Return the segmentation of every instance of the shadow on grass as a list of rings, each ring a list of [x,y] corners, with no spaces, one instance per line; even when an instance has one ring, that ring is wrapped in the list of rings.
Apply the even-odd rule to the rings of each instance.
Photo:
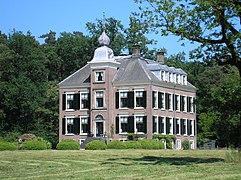
[[[213,163],[220,162],[224,161],[224,159],[218,158],[202,158],[184,157],[166,157],[148,156],[144,156],[140,158],[113,158],[109,159],[105,162],[102,164],[112,164],[129,165],[136,164],[136,163],[144,165],[159,165],[163,164],[172,165],[189,165],[207,163]]]

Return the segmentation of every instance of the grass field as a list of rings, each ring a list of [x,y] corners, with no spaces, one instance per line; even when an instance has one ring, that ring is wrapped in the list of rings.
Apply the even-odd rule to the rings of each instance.
[[[0,179],[83,179],[186,179],[241,179],[241,164],[228,163],[224,162],[225,155],[226,151],[187,151],[165,150],[116,150],[94,151],[59,151],[49,150],[47,151],[4,151],[0,152]]]

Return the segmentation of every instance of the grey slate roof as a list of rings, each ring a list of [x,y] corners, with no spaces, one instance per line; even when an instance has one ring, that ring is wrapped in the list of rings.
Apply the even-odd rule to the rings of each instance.
[[[90,72],[91,74],[90,65],[88,64],[86,65],[77,71],[73,74],[68,77],[61,82],[59,84],[60,88],[62,86],[81,86],[81,85],[90,83]]]

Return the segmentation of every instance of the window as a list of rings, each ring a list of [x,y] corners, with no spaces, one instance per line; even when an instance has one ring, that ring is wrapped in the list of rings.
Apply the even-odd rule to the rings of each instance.
[[[180,84],[180,75],[178,74],[176,74],[176,83]]]
[[[146,104],[146,92],[144,91],[135,91],[135,107],[141,107],[145,108]]]
[[[186,113],[187,109],[187,105],[186,101],[187,97],[185,96],[181,96],[181,111],[185,111]]]
[[[172,123],[173,119],[171,118],[166,118],[166,134],[171,134],[169,135],[173,134],[173,121]]]
[[[67,126],[66,125],[67,129],[66,134],[73,134],[74,132],[74,118],[66,118],[66,122]]]
[[[161,80],[164,81],[165,81],[165,71],[161,71]]]
[[[89,94],[87,93],[81,93],[81,109],[88,109],[89,107]]]
[[[153,91],[153,108],[158,108],[158,92],[157,91]]]
[[[165,79],[167,81],[169,81],[169,72],[165,72],[165,76],[166,74]]]
[[[144,133],[144,123],[143,116],[135,116],[136,128],[136,133]]]
[[[195,147],[194,140],[190,140],[190,147],[191,149],[195,149]]]
[[[153,116],[153,133],[156,134],[158,133],[158,117],[157,116]]]
[[[194,98],[192,97],[187,97],[187,111],[193,113],[194,111]]]
[[[184,133],[182,134],[187,135],[187,119],[184,119],[183,126]]]
[[[163,117],[161,117],[161,132],[159,133],[164,134],[166,134],[166,127],[165,118]]]
[[[167,110],[171,110],[172,108],[172,95],[167,93],[165,95],[166,97],[165,101],[166,99],[166,108]]]
[[[74,94],[65,94],[67,95],[66,98],[67,96],[66,100],[67,110],[73,110],[74,108]]]
[[[124,108],[128,107],[128,92],[120,92],[120,108]]]
[[[180,109],[180,96],[179,95],[175,95],[175,110],[179,111]]]
[[[165,94],[161,92],[158,92],[158,108],[163,109],[165,109]]]
[[[176,149],[181,149],[181,141],[182,140],[178,139],[176,141]]]
[[[173,77],[173,82],[176,83],[176,74],[174,72]]]
[[[82,117],[80,118],[81,122],[80,129],[80,134],[87,134],[88,132],[88,126],[89,128],[88,122],[88,118],[86,117]]]
[[[185,76],[183,76],[183,84],[186,85],[187,85],[187,77]]]
[[[194,120],[190,120],[190,135],[193,136],[194,136]]]
[[[127,133],[128,131],[128,117],[121,116],[120,119],[120,133]]]
[[[96,73],[96,82],[103,82],[104,80],[104,72],[103,71],[99,71],[97,72]]]
[[[104,91],[96,91],[96,108],[103,108],[104,106]]]
[[[180,119],[176,118],[176,134],[179,135],[180,135],[180,126],[181,128],[180,123]]]

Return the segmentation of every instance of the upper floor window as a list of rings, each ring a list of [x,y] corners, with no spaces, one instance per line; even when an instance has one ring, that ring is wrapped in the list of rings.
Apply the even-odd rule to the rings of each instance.
[[[164,109],[165,107],[165,94],[161,92],[158,92],[158,108]]]
[[[63,105],[62,109],[64,110],[71,111],[80,109],[80,94],[76,93],[75,95],[74,91],[72,94],[72,92],[68,92],[62,95],[62,105]]]
[[[89,93],[81,93],[81,109],[88,109],[89,107]]]
[[[172,108],[172,95],[167,93],[165,94],[166,98],[165,96],[166,104],[166,108],[167,110],[171,110]]]
[[[120,92],[120,102],[119,100],[120,104],[120,108],[124,108],[128,107],[128,92]]]
[[[135,91],[135,107],[141,107],[145,108],[146,106],[146,92],[144,91]]]
[[[70,109],[68,110],[73,109],[74,109],[74,94],[67,94],[66,102],[67,104],[67,109]]]
[[[96,91],[95,94],[96,95],[95,106],[97,108],[103,108],[104,106],[104,91]]]
[[[179,95],[175,95],[175,110],[179,111],[180,109],[180,96]]]
[[[165,71],[161,71],[161,80],[164,81],[165,81]]]
[[[187,97],[185,96],[181,96],[181,111],[185,111],[186,113],[187,109],[187,105],[186,101]]]
[[[158,108],[158,92],[157,91],[153,91],[153,108]]]
[[[104,72],[102,71],[97,71],[96,73],[96,77],[95,81],[98,82],[103,82],[104,80]]]

